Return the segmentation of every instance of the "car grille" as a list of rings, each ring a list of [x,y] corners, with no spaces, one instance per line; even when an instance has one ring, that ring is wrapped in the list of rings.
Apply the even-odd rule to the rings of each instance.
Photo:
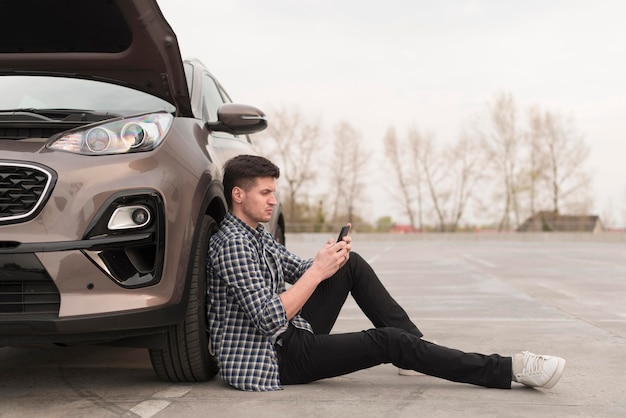
[[[0,254],[0,314],[51,314],[57,317],[60,307],[60,295],[54,283],[41,264],[33,254]]]
[[[61,131],[59,128],[0,128],[0,139],[11,139],[9,140],[32,138],[48,138],[57,133]],[[62,129],[64,130],[68,128]]]
[[[27,164],[0,162],[0,223],[5,222],[14,222],[22,220],[26,220],[35,215],[41,207],[51,188],[54,178],[53,174],[49,171],[41,167],[33,165]]]

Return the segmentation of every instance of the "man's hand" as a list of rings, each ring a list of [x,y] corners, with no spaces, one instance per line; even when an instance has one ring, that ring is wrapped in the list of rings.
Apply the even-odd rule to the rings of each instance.
[[[312,266],[308,269],[316,273],[320,279],[320,282],[330,277],[334,274],[348,261],[351,248],[351,237],[347,236],[342,239],[344,241],[336,242],[329,240],[315,256]]]
[[[287,318],[290,319],[300,310],[315,290],[319,283],[329,278],[339,270],[348,261],[351,248],[351,237],[345,236],[341,242],[335,242],[330,240],[322,247],[315,257],[311,266],[294,285],[280,295],[281,301],[286,312]]]

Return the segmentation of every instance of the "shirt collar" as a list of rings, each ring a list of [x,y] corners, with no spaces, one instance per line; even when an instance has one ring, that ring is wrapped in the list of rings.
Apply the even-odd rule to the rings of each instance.
[[[262,239],[265,233],[265,228],[260,222],[256,229],[253,228],[237,217],[230,212],[228,212],[225,217],[224,220],[242,229],[253,238],[260,240]]]

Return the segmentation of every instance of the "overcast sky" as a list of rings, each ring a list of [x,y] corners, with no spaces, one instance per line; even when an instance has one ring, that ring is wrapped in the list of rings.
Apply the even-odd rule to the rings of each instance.
[[[382,137],[389,126],[394,125],[400,133],[411,125],[432,133],[437,141],[453,141],[476,114],[485,114],[487,101],[496,94],[506,91],[512,94],[521,112],[532,105],[573,118],[577,130],[591,149],[590,166],[597,198],[596,213],[604,216],[611,208],[622,223],[625,211],[626,165],[624,161],[626,144],[626,2],[619,0],[483,0],[389,0],[385,1],[361,0],[240,0],[218,1],[194,0],[158,0],[164,14],[177,34],[183,57],[198,57],[224,85],[234,100],[267,109],[282,106],[295,106],[312,119],[319,117],[329,127],[343,119],[353,124],[379,154],[377,161],[382,163]],[[379,207],[371,216],[394,215],[389,208]]]

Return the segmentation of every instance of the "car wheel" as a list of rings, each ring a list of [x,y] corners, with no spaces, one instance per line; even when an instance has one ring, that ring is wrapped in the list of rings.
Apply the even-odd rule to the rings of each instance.
[[[286,244],[285,233],[283,229],[280,224],[277,224],[275,229],[274,236],[275,240],[281,244],[284,245]]]
[[[214,219],[205,215],[200,226],[200,231],[193,255],[189,301],[183,323],[173,326],[164,337],[163,347],[149,350],[152,366],[158,377],[166,381],[179,382],[196,382],[209,380],[217,374],[218,368],[216,360],[209,354],[206,309],[206,260],[209,237],[218,230],[218,225]]]

